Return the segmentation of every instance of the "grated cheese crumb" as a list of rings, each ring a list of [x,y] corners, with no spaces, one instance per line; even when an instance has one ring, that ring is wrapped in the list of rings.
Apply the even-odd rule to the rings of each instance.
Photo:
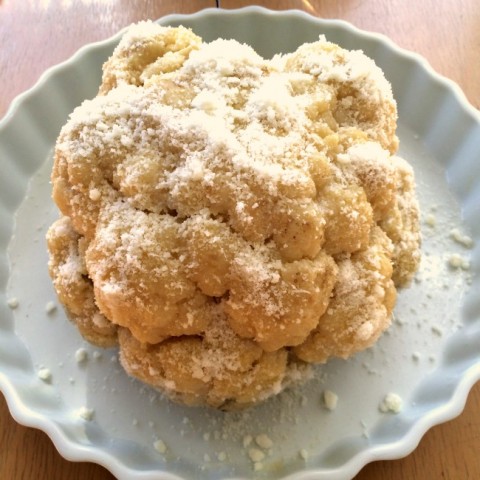
[[[431,331],[435,334],[439,336],[441,336],[443,335],[443,331],[439,326],[435,325],[431,327]]]
[[[412,357],[413,361],[417,362],[419,361],[421,357],[420,353],[416,352],[414,352],[413,354],[412,352]]]
[[[88,353],[85,348],[80,348],[76,350],[75,355],[75,359],[77,363],[84,363],[88,358]]]
[[[306,461],[309,457],[309,452],[305,449],[301,449],[299,452],[299,456],[304,460]]]
[[[273,447],[273,441],[265,434],[260,434],[255,437],[255,441],[258,446],[264,449],[268,449]]]
[[[89,198],[93,201],[98,201],[101,197],[101,193],[99,189],[95,188],[94,188],[89,191]]]
[[[154,446],[155,450],[162,454],[165,454],[167,450],[167,447],[163,440],[159,439],[158,439],[154,442]]]
[[[392,413],[396,414],[400,412],[402,408],[403,404],[402,398],[398,394],[394,393],[388,393],[381,402],[379,406],[379,410],[383,413]]]
[[[262,450],[255,448],[250,448],[248,452],[249,457],[252,461],[253,462],[260,462],[265,459],[265,454]]]
[[[324,405],[328,410],[332,411],[336,409],[338,401],[338,396],[333,392],[329,390],[325,390],[323,394],[323,401]]]
[[[52,301],[50,301],[46,303],[45,309],[46,313],[50,315],[51,314],[55,312],[57,308],[56,304]]]
[[[52,378],[52,374],[50,370],[47,368],[41,368],[38,372],[37,374],[39,379],[40,379],[45,382],[48,383],[50,382]]]
[[[77,415],[84,420],[89,421],[91,421],[93,418],[94,414],[94,410],[83,406],[76,411]]]
[[[459,254],[455,253],[450,255],[448,262],[449,266],[454,269],[458,269],[460,268],[464,270],[468,270],[470,267],[469,261]]]
[[[11,297],[7,302],[8,307],[13,310],[19,307],[19,302],[17,298],[15,297]]]
[[[450,231],[450,237],[457,243],[467,248],[472,248],[474,244],[473,240],[470,236],[462,234],[459,229],[455,228]]]
[[[427,215],[425,219],[425,223],[430,227],[432,227],[432,228],[436,226],[436,216],[433,214],[431,213]]]

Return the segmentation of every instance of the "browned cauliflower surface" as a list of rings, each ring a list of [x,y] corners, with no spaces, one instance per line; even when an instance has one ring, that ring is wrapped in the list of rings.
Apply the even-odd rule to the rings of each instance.
[[[379,68],[360,51],[349,52],[323,39],[300,47],[294,53],[263,59],[250,47],[229,39],[205,43],[189,30],[143,22],[130,28],[105,65],[99,95],[74,110],[57,140],[52,178],[54,199],[63,215],[49,230],[50,272],[60,300],[86,339],[98,345],[119,344],[121,361],[127,372],[186,404],[206,404],[225,409],[246,407],[265,399],[306,375],[310,363],[326,362],[331,357],[347,357],[372,345],[389,325],[398,287],[409,283],[418,265],[420,238],[412,168],[397,156],[396,109],[390,86]]]

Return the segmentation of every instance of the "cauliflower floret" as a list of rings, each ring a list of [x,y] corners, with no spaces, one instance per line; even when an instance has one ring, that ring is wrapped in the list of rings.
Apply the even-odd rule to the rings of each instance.
[[[343,254],[338,260],[339,275],[331,300],[325,313],[320,319],[317,326],[302,345],[295,348],[295,354],[301,359],[308,362],[323,363],[332,356],[345,358],[372,345],[389,324],[396,297],[396,292],[392,279],[392,267],[391,258],[393,247],[391,241],[378,226],[371,229],[370,242],[367,248],[350,255]]]
[[[86,252],[86,267],[93,282],[96,301],[100,309],[112,322],[130,329],[140,341],[155,343],[169,336],[191,335],[202,332],[207,324],[209,315],[208,307],[212,300],[205,296],[185,274],[185,267],[182,260],[182,246],[179,241],[178,226],[173,217],[169,215],[150,214],[137,210],[123,202],[117,202],[104,209],[97,225],[96,233]]]
[[[238,337],[230,328],[219,306],[213,313],[212,322],[203,336],[191,336],[184,338],[171,338],[155,345],[142,344],[126,329],[120,329],[121,360],[127,371],[143,380],[147,383],[160,388],[173,398],[191,405],[207,403],[212,406],[227,409],[238,409],[255,403],[281,390],[290,379],[286,369],[295,368],[296,362],[288,363],[289,354],[284,348],[273,352],[266,352],[253,341]]]
[[[63,215],[49,230],[50,272],[61,302],[84,336],[95,344],[108,345],[118,341],[124,370],[182,402],[231,409],[252,405],[278,392],[307,373],[310,363],[323,362],[334,356],[346,357],[373,344],[389,323],[396,296],[395,285],[407,284],[419,263],[418,207],[415,199],[413,173],[407,163],[393,155],[397,148],[395,103],[384,75],[362,52],[349,52],[323,40],[302,46],[295,52],[268,60],[233,39],[205,43],[189,30],[142,22],[129,30],[105,65],[99,95],[76,108],[58,137],[52,174],[53,196]]]
[[[201,38],[195,35],[192,31],[182,27],[175,28],[169,27],[159,28],[150,22],[141,22],[130,27],[123,37],[112,55],[103,66],[103,76],[99,94],[105,94],[109,91],[123,84],[138,85],[143,85],[145,81],[156,75],[160,75],[179,69],[191,52],[199,47],[201,43]]]
[[[56,291],[60,301],[65,307],[70,318],[85,338],[92,343],[105,347],[114,346],[117,342],[117,326],[100,313],[95,303],[92,281],[88,277],[84,258],[85,242],[72,227],[70,219],[65,216],[55,222],[49,229],[47,233],[48,248],[50,252],[49,270]]]
[[[286,71],[301,72],[311,75],[320,83],[329,85],[334,91],[335,102],[332,114],[339,129],[353,127],[360,127],[368,137],[378,142],[393,154],[398,149],[398,139],[395,134],[396,128],[396,105],[392,97],[391,87],[380,68],[376,66],[373,60],[365,56],[362,51],[347,51],[322,38],[317,42],[304,44],[298,48],[296,52],[279,58],[278,62]]]
[[[414,176],[412,167],[404,160],[395,156],[390,159],[397,172],[396,193],[396,200],[389,211],[387,216],[380,221],[379,225],[394,243],[394,250],[392,258],[394,269],[392,277],[397,286],[404,286],[410,283],[414,273],[417,269],[420,261],[420,249],[419,212],[414,191]]]

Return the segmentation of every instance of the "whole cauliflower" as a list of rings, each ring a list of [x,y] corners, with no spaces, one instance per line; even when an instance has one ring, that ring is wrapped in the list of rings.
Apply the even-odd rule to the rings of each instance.
[[[326,362],[330,357],[347,357],[372,345],[389,324],[398,286],[408,284],[418,265],[420,240],[412,168],[397,156],[396,109],[390,86],[379,68],[360,51],[347,51],[325,40],[303,45],[295,52],[265,60],[250,47],[229,39],[205,43],[189,30],[144,22],[130,27],[104,68],[99,95],[74,110],[57,140],[52,178],[54,199],[63,215],[49,230],[50,272],[61,302],[86,339],[103,347],[119,343],[121,361],[127,372],[186,404],[205,404],[224,409],[243,408],[265,399],[307,375],[309,363]]]

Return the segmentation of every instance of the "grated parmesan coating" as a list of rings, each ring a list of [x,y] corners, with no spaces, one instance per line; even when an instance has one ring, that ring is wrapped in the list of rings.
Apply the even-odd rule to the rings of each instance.
[[[84,337],[101,347],[119,342],[121,362],[127,372],[184,403],[236,410],[259,402],[308,376],[310,363],[324,362],[333,357],[347,357],[373,344],[389,324],[398,286],[408,284],[418,266],[420,238],[412,168],[397,156],[396,107],[390,85],[379,68],[361,52],[345,50],[321,37],[318,41],[300,46],[295,52],[265,60],[248,45],[224,38],[207,43],[186,28],[162,27],[150,22],[141,22],[129,28],[104,66],[99,95],[75,109],[57,139],[52,177],[53,197],[63,215],[48,231],[49,269],[60,300]]]

